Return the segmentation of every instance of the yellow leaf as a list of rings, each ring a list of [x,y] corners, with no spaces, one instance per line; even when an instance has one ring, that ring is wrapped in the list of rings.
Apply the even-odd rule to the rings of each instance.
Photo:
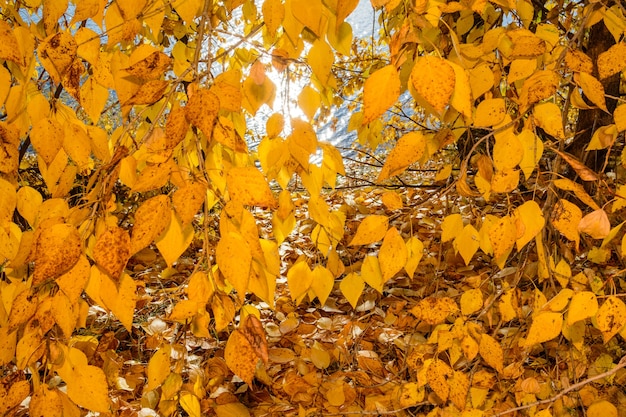
[[[598,303],[595,293],[588,291],[581,291],[573,295],[569,305],[567,317],[567,325],[570,326],[577,322],[594,316],[598,310]]]
[[[465,357],[468,361],[472,361],[478,354],[479,350],[479,346],[477,342],[471,336],[467,335],[461,340],[461,349]]]
[[[480,237],[478,231],[470,224],[463,226],[462,232],[455,237],[453,244],[455,249],[462,257],[468,266],[472,258],[480,246]]]
[[[438,297],[430,296],[419,301],[417,305],[411,309],[411,313],[428,324],[433,325],[441,324],[451,315],[458,312],[458,306],[452,298],[446,297]]]
[[[248,409],[242,404],[238,402],[231,402],[231,403],[216,405],[214,409],[217,417],[250,417],[250,413]]]
[[[17,39],[13,30],[6,20],[0,20],[0,59],[5,60],[12,61],[20,65],[24,65],[24,57],[20,53],[20,48]]]
[[[38,50],[38,56],[44,68],[51,76],[55,83],[60,83],[63,77],[72,64],[77,53],[77,44],[72,35],[68,32],[58,32],[50,35],[40,43]]]
[[[605,149],[613,145],[619,133],[615,124],[610,124],[608,125],[602,126],[596,129],[594,133],[585,150],[587,151],[594,150]]]
[[[365,258],[361,267],[361,276],[365,283],[366,283],[378,292],[382,294],[384,284],[381,270],[379,262],[378,257],[374,255],[369,255],[365,257]]]
[[[576,249],[578,249],[580,238],[578,230],[578,225],[582,217],[582,212],[576,205],[566,200],[562,199],[555,204],[552,214],[551,222],[554,227],[569,240],[574,241],[576,245]]]
[[[548,341],[558,336],[561,332],[563,321],[562,313],[552,312],[541,312],[534,317],[526,339],[524,343],[525,348]]]
[[[172,58],[160,51],[154,51],[149,55],[124,69],[129,75],[136,77],[142,81],[155,80],[161,78],[165,72],[171,68],[172,62]]]
[[[150,391],[156,388],[162,384],[170,373],[170,359],[171,345],[164,345],[153,354],[148,363],[147,372],[148,378],[148,383],[145,391]]]
[[[503,322],[507,322],[517,317],[517,313],[516,309],[517,305],[517,296],[514,300],[513,296],[516,295],[515,289],[509,289],[501,296],[498,305],[498,309],[500,313],[501,319]]]
[[[400,94],[401,85],[400,78],[394,65],[387,65],[370,75],[365,82],[363,90],[363,117],[362,124],[365,125],[379,117],[395,103]]]
[[[456,77],[455,71],[452,67],[445,59],[432,56],[423,56],[418,59],[411,72],[410,79],[410,84],[413,90],[416,99],[422,98],[441,116],[450,102],[451,97],[455,89]]]
[[[625,130],[626,130],[626,105],[624,104],[623,104],[616,107],[614,112],[613,115],[615,123],[615,125],[619,133]]]
[[[287,271],[287,280],[292,300],[294,301],[298,300],[308,292],[314,278],[312,272],[307,264],[305,260],[299,260]]]
[[[128,274],[124,273],[122,276],[118,285],[117,292],[114,303],[109,302],[107,306],[115,315],[129,332],[132,330],[132,324],[136,303],[138,299],[136,292],[136,286],[135,282]]]
[[[331,362],[331,358],[330,355],[319,342],[315,341],[311,349],[311,360],[314,365],[319,369],[325,369],[329,367]]]
[[[63,402],[58,390],[55,388],[49,388],[46,384],[42,384],[33,394],[29,404],[29,415],[33,417],[61,417],[64,415],[63,411]]]
[[[13,219],[13,215],[14,211],[18,205],[18,196],[15,189],[15,186],[8,181],[4,179],[0,178],[0,195],[2,195],[2,199],[0,201],[0,224],[4,225],[8,223]],[[33,214],[33,218],[36,214],[36,210]]]
[[[190,98],[185,108],[185,114],[188,121],[195,126],[198,127],[207,139],[211,140],[214,126],[220,107],[220,100],[214,93],[206,89],[197,89]]]
[[[4,122],[0,122],[0,172],[7,173],[12,173],[18,169],[18,160],[20,140],[19,135],[15,127],[8,125]],[[0,45],[2,45],[2,41],[0,39]],[[0,24],[4,22],[1,19]],[[31,141],[32,139],[32,130],[31,132]]]
[[[181,406],[188,416],[193,417],[201,417],[202,415],[200,402],[197,396],[187,391],[183,391],[180,395],[179,402]]]
[[[617,417],[619,414],[617,408],[607,400],[600,400],[592,403],[588,408],[586,412],[586,417]]]
[[[505,216],[492,225],[489,231],[489,239],[493,247],[493,254],[497,264],[502,269],[510,252],[512,250],[517,238],[517,229],[515,223],[511,217]]]
[[[200,182],[191,182],[186,184],[183,187],[176,190],[172,196],[172,202],[175,210],[183,225],[191,223],[200,208],[205,201],[207,186]]]
[[[581,72],[574,75],[574,80],[579,84],[583,91],[586,97],[594,104],[601,109],[608,112],[606,105],[605,92],[602,83],[590,74],[585,72]]]
[[[472,96],[475,100],[479,98],[484,94],[490,90],[491,90],[494,85],[494,74],[489,65],[484,62],[469,70],[470,84],[472,92]]]
[[[313,44],[308,54],[308,62],[313,73],[324,87],[332,87],[335,83],[334,75],[331,71],[332,65],[334,61],[334,55],[329,45],[325,42],[318,39]],[[304,0],[305,2],[318,1],[320,0]]]
[[[556,93],[557,86],[559,85],[560,77],[554,71],[546,70],[536,71],[536,72],[524,81],[520,95],[521,111],[525,112],[529,106],[549,97]]]
[[[164,80],[150,80],[140,86],[138,90],[129,98],[123,102],[123,106],[142,105],[149,105],[153,104],[162,98],[166,89],[169,85],[169,82]]]
[[[364,218],[360,224],[355,235],[348,246],[367,245],[380,241],[385,235],[388,228],[389,220],[387,216],[379,215],[371,215]]]
[[[174,149],[185,137],[189,129],[189,123],[186,116],[186,111],[184,107],[177,107],[169,113],[165,127],[166,149]]]
[[[62,365],[55,370],[67,384],[67,394],[74,403],[88,410],[102,413],[106,413],[110,412],[110,407],[106,377],[102,369],[88,364],[87,358],[83,352],[76,348],[71,347],[68,349],[64,347],[65,359]]]
[[[96,124],[100,119],[101,114],[103,111],[109,96],[109,90],[98,83],[97,83],[95,79],[90,77],[80,86],[80,103],[83,108],[93,123]]]
[[[558,139],[565,139],[565,134],[564,132],[562,114],[560,108],[555,103],[549,102],[534,105],[533,113],[536,124],[543,129],[550,135]]]
[[[131,240],[131,255],[136,253],[145,248],[167,228],[170,222],[171,218],[170,202],[167,195],[158,195],[143,202],[137,210],[135,214],[135,219],[132,231]]]
[[[512,85],[514,82],[522,80],[528,77],[534,73],[537,67],[537,58],[533,59],[516,59],[512,61],[510,67],[509,72],[507,78],[507,82]]]
[[[247,153],[247,146],[235,128],[233,121],[227,117],[219,116],[213,134],[213,140],[237,152]]]
[[[16,354],[17,332],[12,330],[9,326],[5,327],[0,327],[0,366],[4,366],[13,360]]]
[[[61,292],[57,292],[52,298],[51,313],[54,320],[61,330],[64,336],[69,339],[72,335],[73,331],[76,326],[78,315],[78,311],[77,301],[71,301],[66,295]]]
[[[461,234],[464,228],[462,216],[458,214],[447,215],[443,220],[441,224],[442,233],[441,238],[442,242],[446,242],[450,240],[454,239]]]
[[[93,251],[93,257],[96,263],[104,271],[112,278],[117,281],[119,278],[130,256],[130,250],[131,244],[130,237],[127,231],[119,227],[110,227],[97,238]]]
[[[174,307],[171,312],[168,318],[169,320],[184,323],[191,319],[199,312],[200,308],[200,302],[193,300],[179,300]]]
[[[314,153],[317,148],[318,142],[317,136],[311,124],[298,119],[291,119],[292,128],[292,132],[287,139],[287,146],[292,157],[304,168],[308,168],[309,164],[309,159],[312,153]]]
[[[275,84],[271,81],[269,77],[264,77],[264,78],[261,84],[255,83],[254,77],[250,76],[243,82],[243,92],[245,100],[243,103],[243,107],[250,113],[254,115],[263,104],[272,105],[274,101],[276,90]]]
[[[543,152],[543,143],[540,138],[530,130],[525,129],[516,137],[522,145],[524,155],[520,161],[519,166],[527,180],[528,180],[537,166]]]
[[[594,210],[599,210],[600,208],[596,202],[587,193],[582,185],[574,182],[572,180],[565,178],[559,178],[552,182],[556,187],[562,190],[571,191],[584,203]]]
[[[417,131],[413,131],[401,137],[389,154],[385,162],[377,179],[378,182],[383,181],[393,176],[400,174],[412,164],[422,158],[426,147],[426,140],[422,133]]]
[[[423,255],[424,245],[417,237],[413,236],[406,243],[408,258],[406,263],[404,267],[407,274],[410,278],[414,277],[415,270],[416,270]]]
[[[76,228],[69,224],[64,223],[47,226],[42,223],[39,234],[35,243],[34,253],[35,267],[33,282],[34,286],[42,283],[47,280],[54,279],[68,271],[76,264],[82,253],[82,245],[80,236]]]
[[[334,277],[332,273],[326,268],[322,266],[318,265],[312,272],[313,279],[310,288],[319,300],[321,305],[324,306],[329,295],[333,288],[334,284]]]
[[[266,122],[266,132],[269,138],[273,138],[279,136],[283,130],[284,126],[284,118],[282,114],[278,113],[273,113]]]
[[[281,25],[285,15],[285,10],[284,6],[280,0],[264,0],[262,7],[262,11],[265,25],[269,33],[273,35],[280,26]]]
[[[234,330],[229,337],[225,347],[224,356],[226,364],[231,371],[251,387],[254,376],[257,363],[259,359],[250,343],[240,330]]]
[[[276,200],[268,184],[266,179],[260,171],[254,167],[236,167],[230,169],[226,176],[226,182],[231,199],[239,204],[253,206],[267,207],[272,208],[276,206]]]
[[[309,120],[312,120],[314,116],[319,109],[321,104],[321,100],[320,95],[315,89],[308,85],[305,85],[302,90],[298,96],[298,105],[302,110]]]
[[[46,164],[50,165],[53,161],[63,146],[65,133],[62,125],[54,119],[48,118],[43,118],[33,126],[30,136],[32,144],[39,156],[43,159]]]
[[[493,149],[493,163],[497,171],[506,171],[511,170],[517,166],[522,160],[524,151],[523,146],[516,135],[510,132],[507,132],[496,136],[496,142]]]
[[[188,25],[192,24],[192,23],[197,16],[199,16],[202,9],[203,4],[204,4],[202,0],[177,0],[172,2],[172,5],[176,11],[176,12],[185,22]]]
[[[235,316],[235,306],[230,296],[217,292],[211,299],[211,307],[215,323],[215,327],[216,331],[220,332],[228,326]]]
[[[581,233],[585,233],[596,239],[602,239],[609,235],[610,229],[610,222],[606,213],[603,209],[598,209],[584,216],[580,221],[578,225],[578,231]]]
[[[470,76],[467,70],[461,66],[449,60],[448,63],[453,69],[455,73],[455,78],[454,91],[451,97],[450,103],[452,107],[464,116],[469,121],[472,117],[472,109],[473,101],[470,80]]]
[[[515,209],[512,216],[517,230],[517,236],[516,240],[517,250],[519,251],[539,233],[544,228],[545,222],[542,211],[538,204],[534,201],[530,200]]]
[[[450,391],[450,386],[448,379],[453,375],[453,371],[446,363],[439,359],[435,359],[430,364],[426,372],[426,380],[431,388],[443,402],[447,401]]]
[[[163,233],[155,242],[156,246],[166,262],[168,266],[172,266],[185,251],[188,247],[193,239],[194,235],[194,229],[192,225],[188,224],[184,226],[176,215],[170,212],[169,216],[171,219],[168,226]]]
[[[595,320],[597,327],[602,333],[605,344],[626,325],[626,304],[616,296],[609,296],[599,308],[595,315]]]
[[[607,51],[600,54],[597,61],[598,71],[600,79],[605,79],[623,70],[626,65],[626,42],[620,42],[610,47]]]
[[[565,62],[568,68],[573,71],[580,72],[593,73],[593,63],[590,57],[580,50],[569,50],[569,48],[565,56]]]
[[[321,0],[291,0],[291,11],[294,17],[301,23],[308,28],[319,38],[322,34],[323,17],[322,10],[323,8]]]
[[[453,375],[450,380],[450,386],[449,399],[460,411],[465,409],[470,383],[468,376],[464,373],[460,371],[453,371]]]
[[[482,334],[480,338],[479,348],[479,352],[481,356],[487,364],[496,370],[500,373],[502,373],[504,369],[504,354],[500,343],[488,334]]]
[[[225,278],[231,283],[237,292],[239,299],[243,302],[246,293],[248,289],[252,256],[250,249],[246,241],[240,234],[234,232],[230,232],[225,235],[223,235],[217,245],[216,252],[216,260],[217,264]]]
[[[356,308],[359,298],[363,292],[365,287],[365,283],[359,274],[352,272],[344,277],[340,283],[340,290],[344,296],[352,306],[354,308]]]
[[[30,294],[29,290],[24,290],[15,296],[12,302],[8,320],[8,328],[11,332],[28,321],[36,312],[38,301],[37,297]]]
[[[460,302],[461,313],[466,316],[476,312],[483,308],[483,295],[481,289],[471,289],[464,292],[461,297]]]
[[[395,227],[391,227],[386,233],[379,251],[378,257],[382,274],[382,278],[383,282],[386,282],[402,269],[405,265],[408,259],[408,252],[405,243],[400,234]]]
[[[384,205],[390,210],[397,210],[403,208],[403,204],[402,197],[396,192],[392,191],[388,191],[382,194],[381,199]]]
[[[30,386],[30,381],[26,380],[22,380],[7,384],[6,375],[3,379],[3,385],[6,384],[10,386],[0,388],[0,394],[2,397],[2,405],[0,405],[0,412],[3,415],[10,415],[9,411],[14,408],[20,405],[20,403],[28,397],[31,391]]]
[[[476,109],[476,114],[474,118],[474,125],[477,127],[490,127],[498,124],[502,122],[507,113],[504,99],[500,98],[493,99],[486,99],[480,102]]]

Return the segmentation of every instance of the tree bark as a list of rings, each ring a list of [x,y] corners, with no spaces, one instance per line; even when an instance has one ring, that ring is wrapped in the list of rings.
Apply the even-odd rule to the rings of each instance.
[[[598,128],[613,123],[612,114],[617,104],[617,100],[607,96],[606,101],[608,113],[598,108],[586,110],[580,110],[573,141],[568,146],[567,151],[577,157],[590,168],[598,173],[602,170],[606,156],[606,150],[590,151],[585,150],[594,133]],[[592,59],[594,66],[593,75],[599,79],[597,65],[598,56],[609,49],[615,42],[614,38],[602,20],[591,27],[587,43],[586,53]],[[601,81],[606,95],[616,97],[620,95],[620,73],[599,81]]]

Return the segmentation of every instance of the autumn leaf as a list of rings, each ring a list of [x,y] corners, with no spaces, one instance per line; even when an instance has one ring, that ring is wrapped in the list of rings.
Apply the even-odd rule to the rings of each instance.
[[[259,359],[250,343],[240,330],[233,331],[228,339],[224,353],[224,358],[229,369],[236,375],[249,385],[251,385],[255,374],[256,365]]]
[[[423,98],[440,116],[444,112],[449,103],[455,87],[456,79],[456,75],[451,65],[447,63],[444,59],[432,56],[423,56],[418,59],[411,72],[410,83],[417,98]]]
[[[363,220],[359,225],[356,233],[349,244],[350,246],[365,245],[377,242],[383,239],[388,229],[388,217],[379,215],[371,215],[363,219]]]
[[[364,85],[363,98],[363,117],[362,124],[368,124],[373,120],[381,116],[389,107],[395,103],[400,94],[401,85],[399,76],[395,67],[390,64],[374,72],[366,81]]]
[[[82,245],[80,237],[76,228],[66,223],[52,224],[47,227],[41,226],[42,230],[38,234],[35,244],[35,251],[34,256],[35,264],[35,268],[33,280],[33,285],[37,285],[47,280],[54,279],[71,269],[80,258],[82,251]]]
[[[378,177],[377,181],[380,182],[397,175],[403,172],[412,164],[420,159],[424,153],[426,145],[425,140],[422,134],[418,132],[410,132],[400,138],[393,149],[390,153],[385,162]]]

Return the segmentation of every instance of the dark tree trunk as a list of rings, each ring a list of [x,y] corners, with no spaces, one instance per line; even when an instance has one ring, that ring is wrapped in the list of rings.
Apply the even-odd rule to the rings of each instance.
[[[576,132],[573,141],[568,147],[567,151],[577,157],[594,171],[599,173],[602,169],[606,156],[606,150],[594,151],[585,151],[586,148],[594,132],[601,127],[613,123],[612,114],[617,104],[617,100],[613,98],[607,97],[606,102],[609,113],[597,108],[580,111],[576,127]],[[602,20],[591,27],[587,43],[586,53],[592,60],[594,64],[594,76],[599,79],[597,67],[597,59],[600,54],[608,50],[615,42],[613,35],[610,32]],[[599,81],[601,81],[606,95],[615,97],[619,96],[620,82],[620,73]]]

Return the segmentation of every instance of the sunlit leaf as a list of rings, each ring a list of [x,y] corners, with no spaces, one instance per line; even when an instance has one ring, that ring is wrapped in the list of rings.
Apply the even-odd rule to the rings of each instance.
[[[256,365],[259,360],[249,342],[240,330],[236,330],[232,332],[227,341],[224,353],[224,358],[229,369],[249,385],[251,385],[255,373]]]
[[[405,243],[400,234],[395,227],[391,227],[386,233],[378,255],[382,276],[383,282],[387,281],[391,278],[404,267],[408,259],[407,249]]]
[[[378,177],[377,181],[382,181],[399,174],[406,170],[412,164],[418,161],[422,156],[426,148],[426,144],[424,136],[419,132],[410,132],[400,138],[393,149],[389,154]]]
[[[359,225],[356,233],[350,242],[349,246],[366,245],[377,242],[383,239],[387,231],[389,220],[387,216],[377,215],[371,215],[364,218],[362,222]]]
[[[561,332],[563,317],[561,313],[551,312],[542,312],[534,317],[526,339],[524,343],[524,346],[528,347],[548,341],[558,336]]]
[[[445,59],[432,56],[422,56],[417,61],[411,72],[410,80],[410,84],[417,95],[428,103],[440,116],[444,112],[449,103],[455,88],[456,76],[454,69],[449,65]]]
[[[578,225],[582,217],[582,212],[577,206],[567,200],[561,199],[556,204],[553,210],[552,215],[551,222],[554,227],[569,240],[574,241],[577,248],[580,240],[578,229]]]
[[[602,304],[596,313],[594,318],[598,328],[602,333],[605,344],[614,336],[626,325],[626,306],[622,300],[615,296],[609,296]]]
[[[395,103],[400,94],[401,82],[397,70],[393,65],[388,65],[378,70],[368,77],[364,85],[363,98],[363,118],[362,123],[367,124],[379,117],[391,106]]]

